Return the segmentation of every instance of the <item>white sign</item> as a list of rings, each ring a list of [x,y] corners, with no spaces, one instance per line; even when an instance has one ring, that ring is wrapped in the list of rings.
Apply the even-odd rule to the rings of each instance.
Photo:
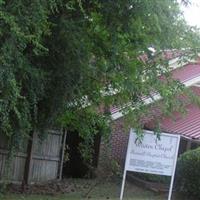
[[[175,162],[176,155],[178,142],[179,140],[177,136],[178,135],[163,134],[162,133],[159,141],[157,137],[157,136],[153,134],[150,132],[145,131],[144,136],[144,137],[141,144],[138,140],[137,142],[137,137],[136,133],[132,132],[130,133],[129,140],[128,153],[127,151],[126,163],[125,167],[127,171],[132,171],[146,173],[154,174],[171,176],[173,174],[173,170]]]
[[[161,175],[172,176],[171,181],[169,195],[168,200],[170,200],[172,191],[174,176],[180,140],[180,136],[171,134],[161,133],[159,140],[153,132],[149,131],[144,131],[144,136],[141,142],[137,140],[137,136],[133,129],[131,129],[130,133],[128,146],[125,166],[121,192],[120,199],[122,199],[123,195],[124,185],[125,183],[126,171],[132,171],[137,172],[154,174]]]

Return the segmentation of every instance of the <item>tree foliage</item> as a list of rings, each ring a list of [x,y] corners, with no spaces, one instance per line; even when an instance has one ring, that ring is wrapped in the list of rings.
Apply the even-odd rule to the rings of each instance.
[[[81,109],[84,103],[88,103],[95,108],[102,104],[107,107],[111,105],[123,106],[130,103],[136,107],[133,117],[138,113],[144,112],[144,107],[141,97],[145,95],[150,95],[152,91],[158,91],[165,100],[167,111],[172,104],[173,95],[182,89],[182,85],[178,83],[174,84],[169,75],[168,63],[159,58],[155,59],[148,47],[153,47],[157,52],[168,49],[181,49],[185,48],[195,49],[199,48],[199,36],[197,30],[187,25],[179,9],[179,4],[174,0],[45,0],[36,0],[32,1],[24,0],[16,0],[8,1],[0,0],[0,128],[1,132],[13,138],[22,138],[27,136],[32,129],[51,125],[61,116],[67,116],[67,113]],[[153,62],[144,62],[137,58],[144,53],[148,56],[148,61],[152,58]],[[164,74],[168,81],[162,82],[157,78],[159,74]],[[113,91],[117,91],[113,96]]]

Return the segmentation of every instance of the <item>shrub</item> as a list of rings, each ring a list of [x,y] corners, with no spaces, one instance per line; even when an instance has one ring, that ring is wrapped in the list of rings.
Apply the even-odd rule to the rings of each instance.
[[[188,151],[180,156],[177,166],[177,183],[176,181],[177,188],[178,190],[186,195],[190,196],[190,200],[193,196],[194,199],[200,199],[200,148],[196,148],[198,149]]]

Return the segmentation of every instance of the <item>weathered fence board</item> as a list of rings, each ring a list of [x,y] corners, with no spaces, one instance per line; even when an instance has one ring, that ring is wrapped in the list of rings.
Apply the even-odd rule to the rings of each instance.
[[[11,172],[11,176],[14,181],[22,181],[23,177],[25,162],[25,157],[23,157],[15,156],[13,162],[12,160]]]
[[[32,172],[31,177],[32,182],[42,182],[50,180],[57,178],[58,168],[58,162],[53,161],[41,160],[34,160],[32,168]]]
[[[61,157],[62,147],[62,136],[61,131],[48,131],[47,137],[42,140],[36,135],[33,140],[32,152],[31,159],[30,171],[28,179],[32,183],[44,182],[50,180],[57,179],[59,174]],[[22,183],[24,177],[25,169],[25,165],[28,153],[24,152],[27,146],[28,140],[20,152],[16,152],[13,159],[11,163],[10,178],[10,182],[18,183]],[[0,182],[5,175],[6,163],[8,153],[7,146],[7,141],[5,136],[0,135]]]
[[[0,154],[0,177],[3,177],[3,175],[5,167],[6,155],[4,154]]]

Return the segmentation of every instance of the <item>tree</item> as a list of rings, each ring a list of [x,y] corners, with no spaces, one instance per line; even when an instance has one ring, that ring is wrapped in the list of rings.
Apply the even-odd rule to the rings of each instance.
[[[36,1],[18,0],[8,1],[0,0],[0,8],[0,78],[0,131],[8,136],[15,145],[29,134],[30,130],[51,125],[59,118],[62,125],[69,125],[70,120],[80,117],[77,111],[84,107],[85,103],[90,105],[91,112],[98,112],[96,108],[102,104],[108,107],[112,105],[122,106],[130,104],[137,108],[133,111],[129,110],[131,114],[128,116],[140,116],[146,110],[141,97],[145,95],[150,95],[152,91],[157,91],[163,97],[166,110],[169,111],[174,103],[173,95],[183,90],[183,86],[170,78],[168,63],[158,56],[154,58],[148,47],[153,47],[158,52],[168,49],[197,49],[199,45],[199,34],[197,30],[187,25],[179,9],[179,4],[174,0],[90,0],[62,0]],[[147,55],[148,59],[145,63],[138,57],[143,54]],[[168,80],[163,82],[157,78],[162,73]],[[134,118],[133,122],[137,122],[138,118]]]

